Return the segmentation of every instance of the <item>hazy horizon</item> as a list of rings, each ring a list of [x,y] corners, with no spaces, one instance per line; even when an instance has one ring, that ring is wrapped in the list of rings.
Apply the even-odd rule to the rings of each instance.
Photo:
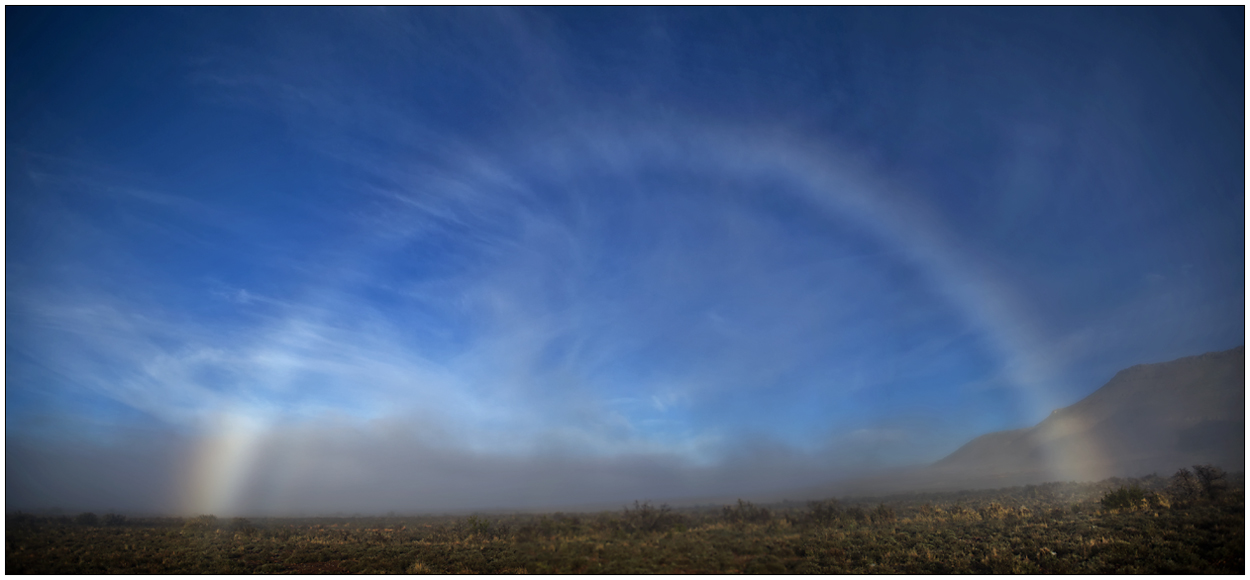
[[[6,508],[232,515],[437,512],[631,503],[635,500],[764,495],[940,459],[980,434],[1032,425],[1091,393],[1120,369],[1244,345],[1244,8],[857,9],[89,8],[6,7]]]

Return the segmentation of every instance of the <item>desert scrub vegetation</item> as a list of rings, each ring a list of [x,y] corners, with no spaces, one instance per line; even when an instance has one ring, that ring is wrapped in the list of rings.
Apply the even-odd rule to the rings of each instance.
[[[991,490],[834,499],[755,505],[744,500],[728,506],[674,507],[638,502],[614,512],[400,517],[306,518],[126,518],[122,524],[80,523],[78,517],[9,514],[6,529],[6,571],[10,573],[653,573],[1244,573],[1244,476],[1209,472],[1210,489],[1199,474],[1183,469],[1198,483],[1194,495],[1173,501],[1172,492],[1186,484],[1185,476],[1115,479],[1094,483],[1056,483]],[[1135,488],[1142,493],[1128,491],[1129,507],[1105,506],[1102,500]],[[1152,493],[1168,503],[1150,503]]]
[[[1134,486],[1132,487],[1121,487],[1115,491],[1107,492],[1100,501],[1100,503],[1104,509],[1137,509],[1146,507],[1148,504],[1146,497],[1146,493],[1140,487]]]

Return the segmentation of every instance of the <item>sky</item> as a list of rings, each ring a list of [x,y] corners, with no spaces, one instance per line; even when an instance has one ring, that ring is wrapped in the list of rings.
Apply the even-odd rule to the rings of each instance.
[[[814,485],[876,470],[935,462],[984,432],[1027,427],[1090,394],[1121,369],[1245,344],[1244,8],[730,8],[59,8],[6,6],[5,396],[6,508],[232,515],[410,512],[543,507],[766,492]]]

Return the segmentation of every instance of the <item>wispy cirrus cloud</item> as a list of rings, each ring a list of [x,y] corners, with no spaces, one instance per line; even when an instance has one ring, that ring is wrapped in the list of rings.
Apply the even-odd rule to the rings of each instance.
[[[1087,46],[1100,60],[1021,48],[1054,40],[1029,26],[1008,35],[969,12],[995,50],[966,54],[871,12],[724,12],[551,10],[331,10],[251,11],[242,19],[197,11],[204,28],[140,63],[121,51],[60,75],[74,91],[48,84],[33,65],[13,78],[62,99],[42,99],[83,130],[84,145],[24,156],[11,181],[7,351],[22,357],[10,383],[10,432],[30,441],[81,419],[122,428],[141,414],[194,462],[163,467],[185,476],[182,507],[242,509],[292,497],[282,510],[372,489],[337,506],[403,503],[401,480],[417,478],[434,505],[469,505],[484,493],[534,506],[555,497],[598,502],[595,492],[680,494],[734,480],[752,491],[881,466],[932,460],[984,430],[1019,426],[1075,399],[1107,368],[1181,354],[1238,334],[1225,315],[1241,281],[1216,243],[1235,229],[1137,174],[1157,169],[1169,182],[1211,174],[1217,163],[1165,155],[1147,101],[1103,111],[1125,94],[1152,95],[1153,75],[1111,66],[1125,57],[1120,44],[1158,45],[1149,27]],[[119,62],[174,72],[169,83],[136,86]],[[947,65],[995,83],[977,92],[948,80]],[[1208,237],[1188,237],[1176,214],[1218,223]],[[941,37],[950,15],[930,13],[917,26]],[[36,116],[20,114],[14,135],[38,135]],[[1168,224],[1168,242],[1151,241],[1156,223]],[[1210,194],[1207,206],[1228,208],[1223,195]],[[102,95],[96,107],[77,95]]]

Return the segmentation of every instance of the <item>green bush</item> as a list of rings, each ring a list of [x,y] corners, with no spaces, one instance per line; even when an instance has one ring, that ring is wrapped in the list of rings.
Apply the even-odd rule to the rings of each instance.
[[[212,515],[201,515],[185,521],[184,529],[193,530],[209,530],[217,528],[218,520],[216,516]]]
[[[1165,491],[1172,501],[1172,503],[1177,504],[1182,506],[1191,504],[1199,499],[1202,492],[1202,487],[1197,477],[1187,469],[1181,468],[1175,473]]]
[[[813,501],[808,503],[808,511],[804,519],[810,523],[821,526],[827,526],[832,525],[839,521],[842,517],[843,513],[839,503],[835,498],[822,501]]]
[[[479,517],[475,515],[471,515],[466,522],[469,533],[484,536],[489,535],[491,527],[491,521],[485,518]]]
[[[1165,494],[1152,492],[1147,494],[1146,499],[1148,506],[1152,509],[1165,509],[1171,507],[1171,502]]]
[[[257,530],[253,524],[248,519],[240,517],[236,517],[231,520],[230,526],[230,530],[247,536],[255,534]]]
[[[7,525],[10,529],[17,528],[37,528],[41,518],[36,516],[19,511],[7,517]]]
[[[892,522],[896,521],[896,515],[894,509],[882,503],[873,510],[871,518],[874,523],[881,523]]]
[[[932,520],[937,516],[938,510],[930,503],[926,502],[917,509],[916,518],[922,520]]]
[[[1146,494],[1142,489],[1136,486],[1126,487],[1121,486],[1119,489],[1106,493],[1100,502],[1104,509],[1138,509],[1147,506]]]
[[[1220,500],[1227,491],[1228,484],[1224,470],[1218,467],[1211,465],[1194,465],[1194,472],[1202,491],[1202,494],[1208,499],[1214,501]]]
[[[990,502],[987,506],[979,510],[979,513],[983,520],[1003,519],[1011,513],[1009,509],[996,502]]]
[[[861,506],[853,506],[845,511],[846,518],[860,524],[866,524],[871,522],[871,516]]]
[[[674,513],[667,504],[663,504],[657,508],[652,506],[649,502],[635,502],[634,508],[625,507],[619,524],[625,531],[638,532],[658,532],[670,530],[686,524],[685,518],[679,514]]]
[[[723,506],[722,511],[722,517],[725,521],[736,524],[757,523],[768,523],[772,518],[771,512],[766,508],[753,505],[751,502],[739,499],[737,506]]]

